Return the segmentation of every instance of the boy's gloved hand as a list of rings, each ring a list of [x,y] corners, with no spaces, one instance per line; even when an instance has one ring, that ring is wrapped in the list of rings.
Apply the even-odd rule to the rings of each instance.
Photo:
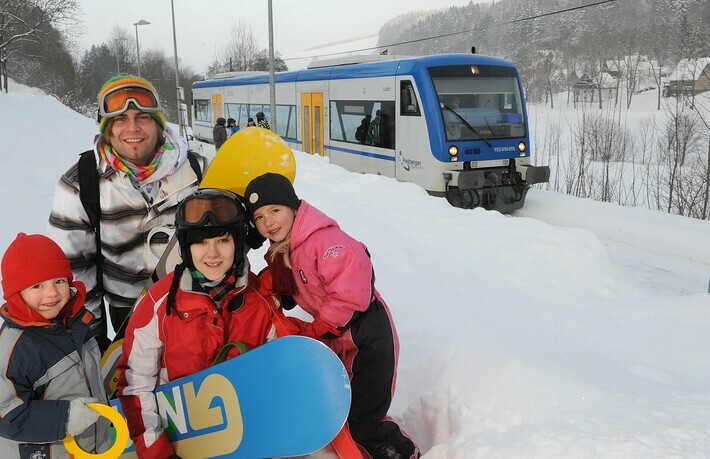
[[[98,402],[97,399],[90,397],[78,397],[70,402],[70,406],[66,426],[66,432],[71,435],[75,436],[80,434],[97,421],[99,417],[98,413],[92,409],[86,406],[86,404]]]

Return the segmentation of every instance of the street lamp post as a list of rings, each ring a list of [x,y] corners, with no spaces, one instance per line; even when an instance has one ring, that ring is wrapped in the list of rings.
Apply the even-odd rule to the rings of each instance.
[[[151,23],[142,19],[137,22],[133,24],[135,26],[136,34],[137,57],[137,69],[138,77],[142,76],[141,75],[140,68],[140,54],[139,47],[138,30],[138,26],[141,25],[147,25]]]

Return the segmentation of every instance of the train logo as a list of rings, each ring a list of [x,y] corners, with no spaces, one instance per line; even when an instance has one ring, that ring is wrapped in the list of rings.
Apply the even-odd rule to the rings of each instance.
[[[414,160],[406,158],[400,151],[398,154],[398,160],[400,165],[404,170],[409,172],[413,169],[423,169],[422,162],[418,160]]]

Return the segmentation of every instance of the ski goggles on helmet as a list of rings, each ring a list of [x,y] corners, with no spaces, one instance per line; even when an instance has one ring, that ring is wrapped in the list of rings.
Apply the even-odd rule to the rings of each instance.
[[[114,117],[123,113],[129,109],[130,103],[133,103],[137,109],[147,113],[154,113],[162,110],[157,93],[147,88],[130,84],[117,87],[102,95],[99,104],[99,113],[101,117]]]
[[[178,208],[176,215],[176,224],[178,228],[201,227],[218,227],[246,225],[247,221],[246,212],[236,195],[220,190],[206,189],[198,191],[184,199]]]

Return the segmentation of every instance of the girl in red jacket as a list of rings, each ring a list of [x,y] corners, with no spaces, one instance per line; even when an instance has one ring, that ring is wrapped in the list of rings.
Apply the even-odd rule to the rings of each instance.
[[[157,282],[138,302],[129,321],[118,366],[121,371],[118,386],[118,393],[138,457],[142,459],[163,459],[177,457],[163,429],[153,391],[156,386],[209,367],[222,348],[229,342],[242,342],[250,349],[278,336],[272,321],[273,300],[258,293],[246,256],[245,241],[248,229],[248,217],[237,196],[224,191],[204,189],[196,192],[181,203],[176,214],[176,231],[183,261],[172,273]],[[233,348],[227,358],[239,355],[239,349]]]
[[[415,458],[420,454],[416,445],[387,414],[394,392],[399,345],[397,335],[389,309],[374,286],[374,272],[367,248],[341,230],[335,221],[304,201],[299,200],[290,182],[283,175],[268,173],[254,179],[248,186],[245,193],[246,206],[262,236],[271,240],[271,246],[265,257],[270,268],[261,275],[265,284],[271,284],[271,292],[281,296],[284,306],[294,301],[315,319],[311,323],[292,318],[299,326],[300,334],[321,340],[340,356],[351,378],[352,400],[348,423],[353,439],[373,458]]]

